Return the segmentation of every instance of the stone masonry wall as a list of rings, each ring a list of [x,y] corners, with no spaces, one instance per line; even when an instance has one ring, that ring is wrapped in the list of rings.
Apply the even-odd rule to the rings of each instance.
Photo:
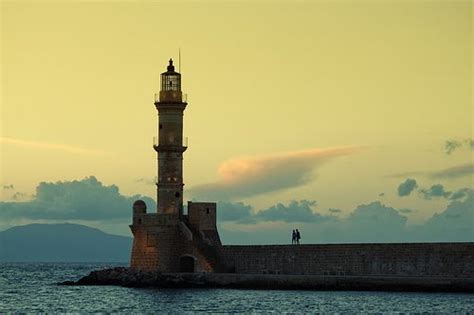
[[[152,213],[148,214],[137,207],[133,217],[133,223],[130,227],[134,236],[131,256],[130,265],[133,270],[151,271],[176,272],[180,272],[180,262],[182,257],[187,256],[194,258],[194,270],[197,272],[213,272],[216,259],[207,257],[199,246],[199,235],[193,235],[193,232],[187,228],[183,231],[185,223],[179,221],[179,216],[172,214],[164,214]],[[200,216],[204,213],[207,217],[207,211],[196,211],[197,215],[197,227],[200,227]],[[194,231],[201,234],[205,235],[207,231]],[[210,206],[210,204],[199,204],[202,206]],[[210,232],[218,233],[215,229]],[[220,241],[216,244],[220,245]]]
[[[216,225],[216,203],[208,202],[188,202],[188,213],[189,223],[197,230],[217,230]]]
[[[212,272],[213,270],[206,258],[196,247],[192,241],[187,240],[177,226],[154,226],[150,227],[144,226],[139,227],[134,227],[134,238],[130,265],[133,270],[152,271],[158,270],[166,272],[179,272],[180,258],[184,256],[190,256],[194,258],[195,262],[195,272]]]
[[[168,270],[173,266],[178,266],[179,261],[175,254],[175,250],[181,245],[180,233],[177,226],[161,226],[158,228],[155,226],[147,226],[133,227],[134,238],[130,265],[132,269],[148,271],[159,270]]]
[[[220,253],[221,259],[226,266],[228,272],[232,272],[248,274],[303,274],[326,275],[389,275],[412,276],[445,276],[474,277],[474,243],[395,243],[393,244],[335,244],[313,245],[273,245],[251,246],[222,246]]]

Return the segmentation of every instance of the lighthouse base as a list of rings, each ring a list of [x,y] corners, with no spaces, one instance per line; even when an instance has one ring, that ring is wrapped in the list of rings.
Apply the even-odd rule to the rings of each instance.
[[[133,223],[130,227],[134,237],[130,265],[132,270],[136,271],[159,272],[216,272],[223,271],[219,264],[220,260],[218,256],[221,244],[215,223],[216,203],[206,203],[188,202],[188,215],[149,213],[143,212],[134,212]]]

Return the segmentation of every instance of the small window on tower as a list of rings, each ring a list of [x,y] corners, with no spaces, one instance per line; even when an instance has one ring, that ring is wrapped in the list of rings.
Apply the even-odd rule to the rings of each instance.
[[[179,198],[180,197],[180,193],[178,192],[176,192],[175,195],[176,198]]]
[[[162,129],[163,125],[162,127],[162,124],[159,124],[159,129]]]
[[[209,214],[210,212],[209,208],[206,208],[206,213]]]

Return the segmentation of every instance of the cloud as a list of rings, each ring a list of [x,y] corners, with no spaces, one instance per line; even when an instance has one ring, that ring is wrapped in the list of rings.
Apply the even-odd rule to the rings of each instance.
[[[254,222],[252,217],[253,211],[252,207],[241,202],[232,203],[230,202],[219,201],[217,204],[218,211],[217,212],[217,218],[218,222],[235,221],[233,222],[247,223]]]
[[[453,179],[471,175],[474,174],[474,163],[466,163],[468,164],[463,164],[439,170],[425,171],[416,171],[400,173],[388,175],[386,176],[396,178],[411,176],[421,176],[433,179]]]
[[[0,202],[0,220],[28,219],[33,220],[50,220],[54,221],[73,220],[98,221],[123,219],[127,219],[131,217],[132,203],[137,199],[143,199],[147,204],[149,209],[155,209],[155,203],[151,198],[138,195],[127,197],[120,194],[118,187],[114,185],[106,186],[99,182],[95,177],[91,176],[82,180],[78,180],[52,183],[41,182],[36,188],[36,194],[32,200],[27,202]]]
[[[31,200],[33,196],[17,191],[16,190],[14,185],[12,184],[5,184],[1,186],[0,185],[1,195],[1,199],[5,201],[9,200],[20,201],[27,201]]]
[[[474,229],[474,218],[473,214],[474,200],[474,194],[472,190],[467,194],[467,198],[463,201],[455,201],[451,202],[443,212],[434,214],[432,218],[430,218],[426,224],[442,228],[446,226],[451,221],[456,220],[460,226],[465,226]]]
[[[30,195],[20,192],[16,192],[11,196],[11,200],[12,199],[16,201],[25,201],[30,200],[35,197],[31,195]]]
[[[415,179],[408,178],[402,183],[398,186],[398,195],[402,197],[407,196],[409,196],[413,190],[417,187],[417,183]]]
[[[454,200],[458,200],[463,198],[467,196],[470,190],[469,188],[462,188],[452,193],[449,199]]]
[[[407,214],[411,213],[416,212],[416,211],[412,209],[408,209],[404,208],[405,209],[398,209],[399,214],[400,213]]]
[[[148,185],[156,185],[156,179],[154,178],[143,177],[141,178],[137,178],[134,182],[141,183]]]
[[[469,164],[465,164],[452,167],[444,169],[439,171],[431,172],[428,176],[434,179],[448,179],[461,177],[471,175],[474,173],[474,164],[470,163]]]
[[[444,147],[445,153],[449,155],[462,145],[462,142],[455,140],[447,140],[445,143]]]
[[[447,198],[453,193],[445,190],[443,185],[439,184],[434,184],[436,185],[432,185],[429,189],[420,189],[419,192],[422,197],[429,200],[433,198],[440,198],[438,197]]]
[[[251,224],[236,222],[236,224],[225,223],[220,228],[221,239],[227,244],[285,244],[290,242],[290,234],[292,229],[297,228],[301,231],[304,243],[334,243],[425,242],[474,241],[474,190],[467,188],[462,188],[465,195],[464,200],[451,200],[446,208],[438,214],[434,215],[424,223],[410,226],[407,222],[407,215],[418,211],[414,209],[397,209],[376,201],[357,206],[347,217],[336,217],[332,216],[328,219],[320,220],[289,222],[283,220],[289,216],[282,210],[282,221],[266,221],[264,217],[254,216],[256,221]],[[312,210],[313,215],[317,217],[322,215]],[[291,203],[283,208],[290,208]],[[277,205],[268,209],[278,208]]]
[[[473,139],[469,139],[459,140],[451,139],[446,141],[445,140],[444,149],[445,153],[448,155],[452,154],[453,152],[462,147],[465,147],[469,149],[474,149],[474,141]]]
[[[357,206],[347,217],[325,216],[310,209],[315,206],[309,201],[300,202],[292,201],[287,206],[279,204],[259,212],[254,217],[256,221],[249,224],[239,222],[235,224],[225,224],[220,228],[221,236],[225,243],[240,244],[266,244],[288,243],[291,238],[289,236],[292,229],[297,228],[301,231],[304,243],[321,243],[344,242],[348,243],[361,242],[373,242],[396,241],[404,238],[407,218],[399,213],[396,209],[387,206],[377,201]]]
[[[401,215],[396,209],[386,206],[379,201],[375,201],[368,204],[360,205],[354,209],[347,219],[350,224],[361,225],[365,226],[368,224],[383,228],[383,229],[395,226],[398,227],[406,225],[407,218]]]
[[[466,145],[472,150],[474,150],[474,139],[466,139],[465,142],[466,140]]]
[[[304,200],[298,201],[292,200],[287,206],[281,203],[275,205],[261,211],[254,215],[255,220],[260,221],[281,221],[290,223],[295,222],[318,222],[330,219],[331,217],[325,216],[313,211],[312,208],[316,206],[316,201],[312,201]]]
[[[299,201],[293,200],[286,205],[282,203],[278,203],[265,209],[255,212],[252,207],[241,202],[236,203],[226,202],[218,202],[218,218],[224,221],[230,221],[247,224],[248,223],[268,222],[305,223],[313,223],[331,221],[338,221],[355,225],[363,225],[368,222],[385,228],[389,225],[396,225],[398,226],[406,224],[406,218],[398,213],[404,211],[409,212],[409,209],[404,209],[400,211],[386,206],[379,201],[375,201],[368,204],[360,205],[353,210],[347,218],[341,219],[331,215],[329,216],[321,214],[312,209],[316,207],[317,202],[313,200],[303,200]],[[341,213],[341,209],[331,208],[327,210],[332,213]]]
[[[256,156],[237,158],[224,162],[219,166],[218,173],[219,178],[216,182],[192,187],[187,191],[191,196],[201,198],[215,200],[227,200],[237,198],[249,197],[262,194],[300,186],[305,184],[313,179],[312,171],[324,163],[336,157],[352,154],[361,148],[355,147],[336,147],[338,148],[315,149],[263,156]]]
[[[344,243],[369,242],[470,241],[474,241],[474,189],[463,188],[447,193],[443,186],[438,184],[431,187],[425,193],[449,199],[447,207],[430,218],[423,224],[411,225],[407,224],[407,217],[417,209],[398,209],[377,201],[359,205],[345,216],[339,215],[343,210],[332,208],[328,209],[329,215],[317,212],[316,202],[311,200],[291,201],[287,203],[279,203],[256,212],[252,206],[239,202],[219,202],[217,211],[218,223],[222,240],[227,244],[263,244],[288,243],[291,239],[291,230],[297,228],[301,231],[304,243]],[[92,176],[81,180],[39,184],[33,200],[26,202],[0,202],[0,225],[4,227],[20,223],[24,224],[34,222],[50,223],[59,221],[75,222],[121,233],[129,232],[127,225],[131,218],[131,206],[136,199],[144,199],[151,213],[156,206],[151,198],[140,196],[125,196],[120,193],[118,187],[114,185],[106,186]]]
[[[458,200],[462,199],[468,195],[471,190],[470,188],[462,188],[456,191],[446,191],[443,185],[439,184],[434,184],[436,185],[432,185],[429,189],[421,189],[419,190],[419,194],[425,199],[430,200],[433,198],[443,198],[453,200]]]
[[[474,241],[474,190],[470,189],[466,189],[466,197],[463,201],[456,200],[452,201],[443,212],[433,215],[422,227],[420,231],[422,234],[420,238],[435,241]]]
[[[107,152],[100,150],[96,150],[90,149],[74,146],[44,142],[37,141],[33,141],[18,139],[6,137],[0,137],[0,143],[29,148],[43,149],[52,150],[57,150],[72,153],[84,155],[102,156],[107,154]]]
[[[314,222],[327,220],[333,218],[332,216],[325,216],[313,211],[313,208],[317,205],[317,201],[303,200],[299,201],[293,200],[286,205],[282,203],[278,203],[265,209],[256,212],[252,207],[241,202],[227,202],[221,201],[217,203],[218,209],[218,220],[222,222],[235,222],[241,224],[254,224],[258,222]],[[331,209],[335,211],[339,209]]]
[[[462,199],[467,196],[471,189],[469,188],[462,188],[456,191],[447,191],[442,184],[436,184],[427,189],[422,188],[418,190],[419,195],[423,198],[429,200],[436,198],[443,198],[451,200],[458,200]]]

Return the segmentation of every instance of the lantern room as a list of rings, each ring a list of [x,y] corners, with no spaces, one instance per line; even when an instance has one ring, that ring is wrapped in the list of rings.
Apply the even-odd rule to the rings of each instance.
[[[175,68],[173,64],[173,60],[171,58],[167,67],[167,71],[161,74],[161,88],[158,99],[155,94],[155,104],[160,103],[182,103],[181,80],[181,73],[175,72]]]
[[[181,89],[181,74],[175,72],[175,68],[173,64],[173,59],[169,59],[169,64],[167,68],[167,71],[162,73],[161,76],[161,91],[180,91]]]

